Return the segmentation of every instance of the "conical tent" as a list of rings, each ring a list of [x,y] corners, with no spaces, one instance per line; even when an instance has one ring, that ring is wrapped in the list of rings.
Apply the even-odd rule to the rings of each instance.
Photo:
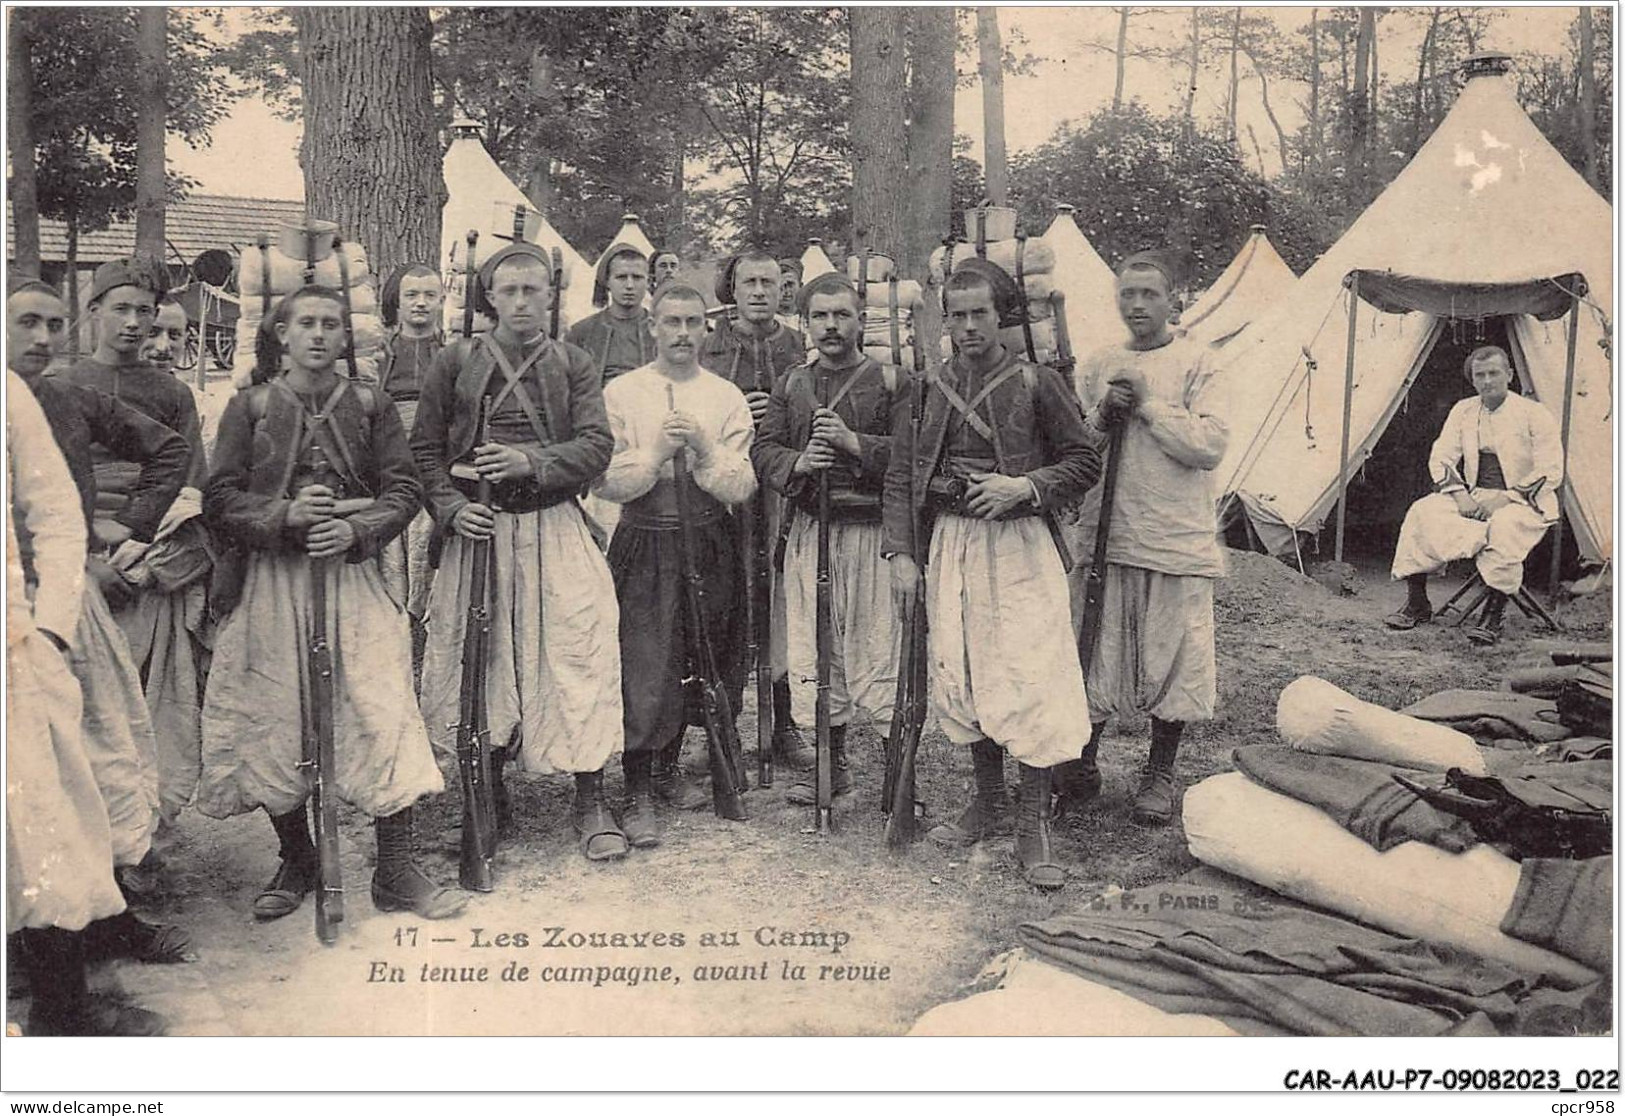
[[[1116,281],[1114,273],[1090,243],[1075,221],[1073,205],[1056,205],[1056,216],[1041,238],[1055,254],[1055,286],[1066,294],[1066,318],[1071,344],[1075,352],[1081,355],[1121,339],[1126,334],[1116,307]]]
[[[1611,377],[1612,209],[1564,160],[1517,105],[1503,55],[1469,61],[1470,78],[1445,120],[1410,163],[1344,235],[1293,287],[1280,307],[1264,315],[1216,355],[1231,417],[1231,448],[1215,476],[1216,494],[1236,497],[1268,548],[1290,551],[1297,532],[1317,532],[1338,504],[1341,476],[1352,477],[1373,451],[1448,322],[1504,318],[1522,388],[1564,421],[1569,311],[1577,294],[1576,337],[1563,509],[1585,559],[1611,561],[1613,409]],[[1347,457],[1343,465],[1344,394],[1349,369]]]
[[[526,238],[544,248],[560,250],[566,275],[562,315],[567,323],[579,321],[594,312],[591,304],[593,269],[540,213],[536,213],[521,190],[508,178],[482,144],[479,126],[464,120],[451,125],[452,140],[443,158],[443,173],[449,196],[442,212],[442,240],[440,265],[445,273],[460,272],[465,268],[466,235],[471,228],[480,232],[475,254],[476,265],[507,244],[513,233],[512,210],[517,205],[526,211]]]
[[[1183,313],[1180,325],[1193,337],[1214,346],[1221,346],[1233,338],[1255,318],[1277,304],[1298,278],[1270,243],[1264,225],[1254,225],[1248,239],[1232,262],[1211,286]]]
[[[604,255],[612,247],[618,244],[627,244],[642,251],[646,257],[654,255],[655,246],[645,232],[641,224],[638,214],[628,213],[623,215],[623,224],[595,261],[593,265],[595,270],[602,261]]]
[[[822,241],[817,238],[810,238],[806,249],[801,257],[802,273],[802,280],[804,284],[819,276],[836,270],[829,257],[822,247]]]

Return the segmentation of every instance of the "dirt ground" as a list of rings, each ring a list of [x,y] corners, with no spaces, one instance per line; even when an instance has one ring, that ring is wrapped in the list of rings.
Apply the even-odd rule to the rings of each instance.
[[[1013,945],[1019,923],[1058,912],[1113,884],[1132,889],[1193,868],[1179,825],[1148,831],[1129,821],[1127,801],[1145,751],[1146,724],[1117,724],[1101,750],[1107,790],[1086,814],[1059,823],[1057,845],[1072,874],[1066,890],[1045,896],[1021,884],[1009,840],[955,854],[924,843],[899,856],[884,850],[878,804],[882,745],[873,733],[853,734],[858,792],[838,805],[838,833],[822,840],[811,830],[811,811],[784,804],[781,788],[750,791],[746,823],[668,813],[665,844],[604,867],[581,858],[568,824],[569,785],[564,778],[511,777],[520,832],[500,852],[498,890],[473,897],[460,918],[436,923],[375,912],[367,895],[372,833],[355,817],[345,819],[346,920],[338,944],[324,948],[314,937],[311,905],[278,923],[255,923],[250,900],[276,869],[275,839],[261,814],[223,822],[187,814],[170,857],[170,897],[151,915],[187,926],[196,941],[196,961],[163,967],[116,962],[95,975],[169,1017],[172,1033],[184,1035],[669,1034],[723,1035],[898,1034],[927,1008],[966,993],[985,964]],[[1354,596],[1337,595],[1271,558],[1231,551],[1231,574],[1216,591],[1221,706],[1216,720],[1188,732],[1180,767],[1187,783],[1229,768],[1232,748],[1272,737],[1276,696],[1296,676],[1315,673],[1364,698],[1395,707],[1449,687],[1490,687],[1545,634],[1514,613],[1499,647],[1472,649],[1460,629],[1433,625],[1408,633],[1389,633],[1379,622],[1404,596],[1380,571],[1360,571]],[[958,812],[970,783],[969,756],[936,734],[922,745],[919,789],[935,820]],[[425,865],[439,880],[454,881],[457,864],[438,836],[458,810],[450,795],[419,812]],[[1605,594],[1566,603],[1560,616],[1573,639],[1609,638],[1611,605]],[[642,943],[571,938],[571,934],[647,934]],[[500,934],[526,935],[527,944],[494,945]],[[687,751],[698,763],[704,742],[696,731]],[[748,746],[753,737],[749,716],[740,722]],[[1436,605],[1453,586],[1434,587]]]

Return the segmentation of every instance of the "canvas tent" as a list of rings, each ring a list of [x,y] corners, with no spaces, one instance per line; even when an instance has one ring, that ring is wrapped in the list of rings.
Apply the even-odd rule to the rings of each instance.
[[[1123,327],[1116,309],[1116,279],[1112,270],[1094,248],[1076,223],[1073,206],[1064,203],[1056,205],[1056,216],[1041,238],[1055,254],[1055,286],[1066,294],[1066,319],[1070,340],[1075,352],[1085,354],[1122,338]]]
[[[1222,346],[1233,338],[1255,318],[1280,302],[1298,278],[1269,241],[1265,225],[1252,225],[1249,238],[1224,272],[1182,315],[1180,326],[1190,335],[1213,346]]]
[[[834,265],[823,248],[821,238],[809,238],[808,246],[801,256],[802,280],[804,284],[819,276],[836,270]]]
[[[1339,241],[1299,280],[1282,304],[1217,353],[1231,420],[1231,446],[1214,479],[1218,496],[1234,498],[1269,550],[1290,553],[1300,532],[1317,532],[1338,507],[1343,478],[1354,476],[1376,447],[1440,339],[1466,323],[1482,331],[1486,325],[1506,334],[1523,391],[1542,401],[1567,428],[1567,480],[1561,492],[1566,518],[1584,559],[1611,561],[1613,409],[1611,375],[1612,209],[1547,142],[1516,102],[1504,54],[1470,59],[1467,83],[1449,114],[1416,156]],[[1568,381],[1571,322],[1575,330],[1571,385]]]
[[[531,205],[521,190],[507,177],[483,145],[478,124],[463,119],[451,125],[452,140],[443,158],[443,173],[449,196],[442,212],[442,239],[440,265],[444,273],[461,273],[466,266],[466,235],[471,228],[480,232],[475,253],[476,265],[510,242],[514,229],[515,207],[522,209],[526,239],[543,247],[559,249],[563,259],[565,286],[562,315],[566,323],[578,322],[594,312],[591,304],[593,269]]]

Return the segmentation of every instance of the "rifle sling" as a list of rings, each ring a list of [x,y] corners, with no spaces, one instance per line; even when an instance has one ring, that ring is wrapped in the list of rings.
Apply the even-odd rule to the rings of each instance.
[[[968,404],[961,395],[936,372],[930,370],[926,373],[928,380],[939,390],[950,405],[973,430],[991,444],[998,445],[993,428],[976,410],[1005,382],[1022,371],[1020,362],[1013,363],[984,385]]]
[[[553,440],[547,424],[539,413],[528,391],[522,381],[523,375],[534,367],[548,350],[549,346],[540,344],[524,361],[517,370],[497,342],[485,333],[482,340],[505,379],[504,385],[491,400],[490,413],[494,415],[506,399],[511,395],[520,407],[542,445],[552,444]]]
[[[272,381],[272,389],[284,391],[294,403],[301,418],[301,428],[294,453],[290,457],[286,475],[282,486],[285,491],[292,480],[292,475],[302,457],[321,430],[325,429],[340,460],[352,481],[360,483],[363,476],[356,467],[352,450],[338,426],[329,421],[333,409],[351,386],[351,381],[341,377],[338,383],[316,412],[310,412],[298,394],[281,378]]]

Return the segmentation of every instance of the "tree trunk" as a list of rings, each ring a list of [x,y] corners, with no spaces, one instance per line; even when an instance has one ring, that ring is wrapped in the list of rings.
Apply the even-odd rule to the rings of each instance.
[[[1121,109],[1125,79],[1127,34],[1132,9],[1126,5],[1117,9],[1119,17],[1115,58],[1115,80],[1112,107],[1114,113]]]
[[[1239,58],[1242,11],[1241,7],[1235,7],[1233,17],[1230,50],[1230,81],[1227,113],[1228,119],[1228,137],[1233,142],[1237,142],[1238,138],[1237,126],[1239,90]]]
[[[1368,100],[1372,131],[1376,130],[1380,117],[1379,87],[1380,83],[1379,48],[1379,37],[1376,31],[1377,12],[1372,12],[1372,30],[1370,38],[1370,55],[1371,73]]]
[[[35,162],[36,156],[31,117],[32,73],[30,11],[14,8],[9,11],[10,28],[7,49],[7,107],[8,145],[11,173],[9,187],[14,233],[14,266],[18,274],[40,276],[42,264]]]
[[[1315,169],[1319,168],[1323,147],[1323,135],[1320,96],[1321,67],[1320,34],[1317,7],[1311,11],[1310,35],[1311,55],[1310,82],[1310,106],[1309,117],[1310,141],[1309,162]]]
[[[906,237],[901,273],[927,284],[929,254],[950,232],[952,225],[952,178],[956,28],[954,8],[946,6],[923,6],[910,9],[913,31],[910,64],[910,122],[907,142],[910,201],[905,211]],[[940,361],[941,309],[938,299],[928,294],[915,310],[916,342],[927,364],[934,369]]]
[[[1004,206],[1008,204],[1008,170],[1004,124],[1004,102],[1002,72],[1003,52],[996,7],[979,7],[977,11],[979,73],[983,91],[984,142],[984,176],[988,197],[993,205]]]
[[[678,125],[674,130],[671,177],[671,196],[663,247],[681,253],[687,237],[686,220],[686,180],[687,130],[680,115]]]
[[[166,259],[165,213],[166,203],[166,171],[165,130],[167,113],[168,73],[166,44],[167,30],[167,8],[158,6],[137,8],[137,71],[133,76],[136,86],[136,176],[135,253],[163,265]]]
[[[1469,54],[1477,53],[1478,49],[1477,30],[1470,17],[1470,13],[1463,9],[1457,8],[1455,14],[1458,24],[1462,29],[1466,38]]]
[[[1595,187],[1599,184],[1599,164],[1596,128],[1596,84],[1594,54],[1594,34],[1591,8],[1581,6],[1578,17],[1579,57],[1579,87],[1578,120],[1583,173],[1588,183]]]
[[[529,173],[527,174],[523,191],[532,207],[545,216],[551,213],[554,197],[552,174],[552,157],[543,152],[533,159]]]
[[[1375,27],[1374,13],[1368,8],[1360,8],[1354,64],[1354,85],[1349,106],[1351,143],[1349,172],[1351,181],[1363,181],[1365,175],[1370,124],[1369,81],[1371,68],[1370,59]]]
[[[1413,102],[1411,154],[1418,152],[1424,137],[1424,121],[1428,66],[1435,42],[1440,15],[1439,9],[1435,8],[1430,10],[1428,27],[1418,54],[1417,74]]]
[[[1283,127],[1270,102],[1268,79],[1263,66],[1254,52],[1248,47],[1247,53],[1260,82],[1260,90],[1262,106],[1276,134],[1283,174],[1287,168],[1288,148],[1288,139]]]
[[[1190,10],[1190,49],[1187,72],[1187,82],[1183,110],[1187,139],[1194,128],[1194,105],[1199,76],[1201,39],[1200,22],[1200,9],[1193,6]]]
[[[911,199],[906,209],[906,239],[900,265],[903,275],[923,280],[931,251],[948,235],[951,225],[951,198],[954,121],[955,42],[956,34],[954,10],[946,6],[925,6],[908,9],[913,26],[912,56],[909,60],[909,129],[907,139],[907,179]]]
[[[851,67],[852,82],[851,127],[853,167],[853,253],[860,255],[865,247],[898,258],[904,242],[904,201],[908,194],[904,118],[898,107],[905,103],[904,8],[859,6],[850,9]]]
[[[308,216],[338,222],[343,238],[358,241],[366,248],[374,274],[383,276],[400,263],[429,263],[439,259],[441,211],[446,195],[434,119],[430,64],[431,27],[427,9],[398,7],[312,7],[294,9],[302,68],[301,93],[304,132],[301,153]]]

